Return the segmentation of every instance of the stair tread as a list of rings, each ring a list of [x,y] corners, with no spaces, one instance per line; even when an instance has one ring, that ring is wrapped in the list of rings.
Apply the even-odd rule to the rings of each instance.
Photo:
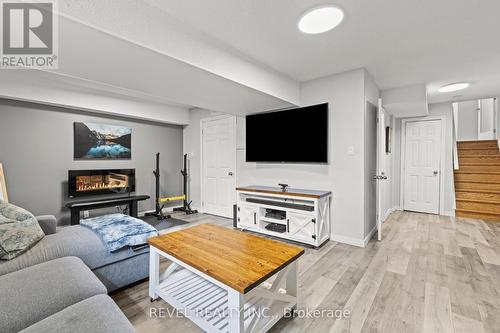
[[[474,213],[479,214],[492,215],[499,216],[500,218],[500,213],[496,212],[485,211],[479,210],[478,210],[460,209],[458,209],[458,208],[454,210],[457,212],[461,212]]]
[[[467,163],[462,163],[460,164],[459,162],[459,166],[486,166],[484,165],[489,166],[500,166],[500,161],[499,163],[491,164],[475,163],[465,162]]]
[[[459,154],[459,156],[457,157],[463,156],[461,157],[466,156],[468,158],[474,157],[479,158],[491,157],[496,158],[500,157],[500,154],[496,155],[480,154],[474,155],[470,154],[470,155]]]
[[[458,147],[459,152],[461,150],[498,150],[498,147],[486,146],[484,147]]]
[[[460,198],[456,198],[456,201],[467,202],[488,203],[486,204],[496,204],[500,205],[500,201],[488,200],[480,199],[476,199]]]
[[[490,139],[488,140],[460,140],[456,142],[459,143],[475,143],[490,142],[494,142],[498,141],[494,139]]]
[[[500,184],[500,181],[484,180],[485,181],[477,180],[455,180],[455,183],[463,184],[472,183],[489,184]]]
[[[466,174],[481,174],[495,175],[500,174],[500,172],[494,171],[480,171],[462,170],[454,170],[455,173]]]
[[[500,194],[500,191],[490,190],[472,189],[456,189],[455,192],[458,193],[458,192],[463,193],[476,193],[493,194]]]

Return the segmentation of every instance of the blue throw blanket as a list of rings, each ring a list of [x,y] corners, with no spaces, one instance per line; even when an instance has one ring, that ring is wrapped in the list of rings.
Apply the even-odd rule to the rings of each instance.
[[[127,246],[134,246],[146,244],[148,238],[159,235],[158,234],[157,230],[147,223],[139,219],[126,215],[118,213],[80,220],[80,224],[91,229],[100,236],[110,252],[115,251]]]

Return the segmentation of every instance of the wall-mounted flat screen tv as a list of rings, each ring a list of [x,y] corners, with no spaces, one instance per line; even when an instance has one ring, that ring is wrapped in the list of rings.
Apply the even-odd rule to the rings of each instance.
[[[328,103],[306,107],[255,114],[246,116],[246,162],[317,163],[328,163]]]

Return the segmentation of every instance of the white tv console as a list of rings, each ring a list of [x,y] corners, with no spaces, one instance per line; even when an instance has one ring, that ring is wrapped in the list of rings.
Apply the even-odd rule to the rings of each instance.
[[[260,186],[237,187],[236,227],[242,230],[247,230],[295,241],[318,247],[330,238],[330,210],[331,192],[295,189],[288,189],[283,192],[281,188]]]

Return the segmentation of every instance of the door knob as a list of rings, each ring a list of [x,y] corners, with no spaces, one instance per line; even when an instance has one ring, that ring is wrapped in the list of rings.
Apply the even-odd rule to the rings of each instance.
[[[433,171],[434,176],[438,175],[438,171],[436,170]]]
[[[228,174],[229,176],[233,176],[233,172],[229,172]]]

